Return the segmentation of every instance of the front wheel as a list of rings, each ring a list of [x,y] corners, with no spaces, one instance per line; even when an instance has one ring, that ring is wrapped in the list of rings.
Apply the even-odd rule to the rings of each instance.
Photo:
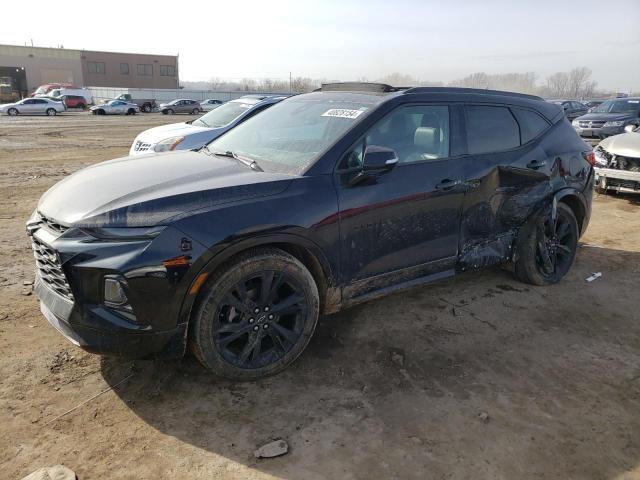
[[[146,104],[144,106],[143,104],[142,110],[143,112],[148,113],[152,110],[150,105]]]
[[[174,110],[170,109],[166,109],[166,110],[162,112],[165,113],[169,115],[173,115],[174,114]]]
[[[193,108],[192,114],[196,115],[199,114],[199,110],[200,109],[196,108],[194,110]]]
[[[314,331],[319,313],[319,297],[316,284],[311,274],[302,263],[290,254],[276,248],[262,248],[245,252],[212,275],[190,325],[190,343],[191,349],[200,362],[216,375],[235,380],[253,380],[278,373],[294,362],[306,347]]]
[[[559,282],[569,270],[574,260],[578,244],[579,232],[577,221],[570,207],[563,203],[558,203],[554,215],[553,206],[535,214],[531,218],[520,230],[516,244],[516,258],[514,271],[517,278],[524,282],[536,285],[546,285]]]
[[[11,116],[17,116],[19,112],[18,111],[16,108],[10,108],[7,113]]]
[[[135,111],[134,109],[130,109],[127,111],[127,115],[135,115]]]

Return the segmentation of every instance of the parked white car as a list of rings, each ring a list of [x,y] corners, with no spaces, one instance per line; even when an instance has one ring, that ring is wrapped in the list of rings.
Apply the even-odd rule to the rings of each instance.
[[[61,101],[57,101],[47,98],[27,98],[14,103],[0,105],[0,112],[11,116],[20,115],[30,115],[45,114],[49,116],[53,116],[66,110],[66,106]]]
[[[133,115],[140,112],[140,109],[138,105],[134,103],[127,102],[120,100],[112,100],[104,104],[94,106],[90,108],[91,113],[95,115],[108,115],[112,114],[119,115]]]
[[[57,88],[51,90],[45,94],[37,94],[33,96],[36,98],[45,96],[52,97],[60,97],[66,95],[80,96],[84,98],[87,105],[93,104],[93,98],[91,93],[88,89],[84,88]]]
[[[203,111],[211,111],[225,103],[220,100],[214,99],[208,99],[201,102],[200,103],[201,106]]]
[[[595,179],[596,187],[599,193],[604,193],[608,190],[627,193],[640,193],[640,126],[626,125],[624,133],[608,137],[599,143],[594,149],[596,161],[595,169]]]

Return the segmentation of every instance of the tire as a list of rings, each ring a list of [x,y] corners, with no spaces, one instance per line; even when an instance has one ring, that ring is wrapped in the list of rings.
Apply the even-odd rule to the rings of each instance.
[[[130,109],[127,111],[127,115],[135,115],[135,111],[134,109]]]
[[[150,113],[152,109],[150,105],[148,104],[144,104],[142,108],[142,111],[146,113]]]
[[[165,113],[169,115],[173,115],[175,113],[173,109],[166,109],[166,110],[162,112]]]
[[[245,252],[228,262],[211,276],[201,294],[201,299],[191,320],[189,341],[191,350],[203,366],[217,376],[235,380],[254,380],[278,373],[294,362],[306,347],[315,329],[319,313],[319,298],[317,286],[311,274],[302,263],[290,254],[275,248],[260,248]],[[262,289],[265,284],[270,287]]]
[[[197,108],[195,108],[191,113],[195,115],[199,114],[199,109]]]
[[[49,116],[56,116],[57,113],[55,109],[53,108],[50,108],[46,109],[46,115]]]
[[[79,104],[78,106],[77,104],[77,108],[78,108],[84,111],[87,107],[86,104]]]
[[[579,233],[577,221],[570,207],[563,203],[557,203],[555,226],[552,217],[552,208],[550,207],[534,214],[521,229],[516,240],[516,259],[514,267],[514,273],[519,280],[535,285],[547,285],[559,282],[569,270],[574,260],[577,248]]]
[[[15,108],[11,108],[6,112],[11,116],[17,116],[19,113],[17,109]]]

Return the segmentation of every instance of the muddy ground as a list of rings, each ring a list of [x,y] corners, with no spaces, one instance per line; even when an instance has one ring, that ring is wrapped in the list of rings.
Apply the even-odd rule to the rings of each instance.
[[[61,463],[75,470],[81,479],[224,479],[625,479],[640,478],[640,197],[608,195],[596,197],[592,220],[572,270],[562,284],[537,288],[516,282],[509,272],[499,269],[463,275],[453,280],[396,294],[322,319],[311,345],[296,364],[281,375],[260,382],[236,384],[211,379],[191,357],[180,363],[128,362],[88,355],[65,340],[41,316],[36,299],[22,282],[32,280],[34,267],[24,225],[41,194],[51,185],[80,167],[125,154],[137,132],[154,125],[188,119],[154,114],[131,117],[96,117],[74,114],[50,118],[0,118],[0,478],[17,479],[42,466]],[[277,459],[255,460],[253,449],[275,438],[287,439],[291,452]],[[110,387],[115,387],[61,418],[53,419]],[[584,279],[597,270],[604,275],[591,284]]]

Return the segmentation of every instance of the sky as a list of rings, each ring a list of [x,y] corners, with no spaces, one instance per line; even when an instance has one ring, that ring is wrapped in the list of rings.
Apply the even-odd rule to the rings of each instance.
[[[541,83],[550,74],[580,66],[590,67],[599,88],[621,91],[640,91],[640,0],[509,0],[352,0],[329,0],[313,2],[304,0],[220,1],[105,1],[86,0],[62,13],[56,9],[54,22],[46,13],[53,8],[49,1],[36,0],[29,3],[29,13],[19,14],[25,21],[1,22],[0,43],[42,46],[157,54],[179,54],[180,79],[194,81],[211,79],[272,78],[305,77],[336,80],[375,79],[397,72],[425,81],[449,82],[475,72],[498,73],[535,71]],[[85,22],[77,21],[81,13]]]

